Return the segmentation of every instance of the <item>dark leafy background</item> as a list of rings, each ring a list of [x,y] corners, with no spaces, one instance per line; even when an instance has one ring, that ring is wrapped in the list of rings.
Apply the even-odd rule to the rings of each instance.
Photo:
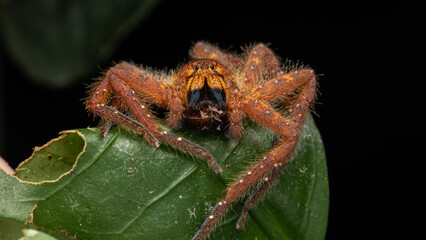
[[[12,26],[7,17],[19,17],[22,12],[16,12],[9,6],[23,6],[30,1],[13,1],[3,0],[0,4],[1,27],[0,74],[0,155],[16,167],[19,163],[30,155],[33,147],[42,145],[62,130],[96,125],[83,109],[81,100],[85,97],[85,86],[104,69],[114,61],[129,60],[158,68],[173,68],[184,60],[193,41],[206,40],[218,43],[233,50],[239,50],[239,46],[252,42],[269,42],[280,57],[303,61],[315,69],[320,75],[320,93],[315,111],[320,115],[315,120],[324,139],[328,162],[331,194],[330,218],[327,239],[355,239],[364,238],[366,233],[380,236],[399,221],[387,221],[403,211],[396,207],[402,205],[398,198],[412,199],[400,175],[405,172],[411,172],[419,159],[414,150],[423,148],[420,140],[425,130],[422,117],[417,117],[423,108],[418,105],[422,100],[421,75],[416,64],[420,49],[417,45],[422,27],[415,27],[422,15],[416,11],[420,7],[407,2],[399,3],[391,1],[384,4],[365,4],[361,2],[330,3],[284,2],[281,6],[275,1],[264,1],[253,3],[242,1],[184,1],[163,1],[151,8],[148,16],[140,18],[128,31],[121,32],[119,37],[107,36],[115,41],[108,52],[94,54],[96,45],[89,44],[95,37],[81,37],[81,30],[73,28],[82,24],[80,17],[75,21],[65,21],[72,6],[80,1],[42,1],[20,20],[18,26],[22,27],[25,43],[33,43],[32,48],[22,45],[19,50],[28,56],[20,57],[15,53],[9,40],[12,36],[8,29]],[[60,88],[49,87],[40,77],[30,73],[27,68],[43,64],[40,59],[48,59],[55,70],[57,62],[62,67],[60,73],[69,72],[76,64],[86,70],[69,78],[70,85],[54,84]],[[94,30],[85,33],[97,33],[101,28],[112,35],[123,22],[110,22],[120,15],[120,8],[103,1],[95,7],[101,13],[109,14],[107,18],[97,17],[91,20],[107,19],[106,25],[99,23]],[[71,28],[58,28],[57,42],[34,41],[46,37],[43,33],[62,22],[70,24]],[[59,9],[52,20],[44,22],[39,32],[40,23],[36,21],[46,19],[46,10],[41,7],[44,3],[54,3]],[[83,16],[88,20],[98,15],[88,11],[89,7],[74,8],[76,16]],[[388,223],[386,229],[379,226],[383,221]],[[82,45],[78,49],[71,36]],[[53,51],[40,51],[46,47],[52,47]],[[127,12],[137,11],[133,4]],[[393,203],[391,208],[386,206],[387,201]],[[130,7],[131,2],[120,1]],[[22,22],[33,17],[34,21]],[[398,166],[398,170],[387,167]],[[84,23],[84,27],[94,27]],[[70,34],[74,30],[80,34]],[[23,43],[13,41],[15,45]],[[417,206],[411,202],[408,206]],[[403,229],[399,226],[391,229]]]

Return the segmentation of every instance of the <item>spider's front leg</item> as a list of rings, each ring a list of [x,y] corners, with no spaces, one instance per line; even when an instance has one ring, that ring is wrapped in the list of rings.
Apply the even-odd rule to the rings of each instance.
[[[316,80],[312,70],[307,69],[276,77],[284,79],[272,79],[272,83],[276,85],[275,81],[282,84],[288,83],[288,79],[293,78],[297,84],[292,84],[293,88],[287,88],[279,94],[276,94],[275,98],[288,92],[295,91],[297,88],[302,87],[291,114],[288,119],[277,112],[265,102],[255,97],[239,95],[237,98],[241,108],[245,113],[260,123],[273,130],[281,136],[282,140],[272,151],[267,154],[257,163],[251,167],[249,171],[243,172],[240,178],[229,186],[225,196],[215,207],[209,215],[193,239],[200,240],[206,238],[218,220],[225,212],[231,203],[258,182],[261,183],[254,190],[246,201],[242,214],[236,226],[238,230],[243,227],[249,210],[259,198],[268,188],[273,180],[279,176],[282,169],[288,162],[296,145],[299,133],[301,129],[310,104],[313,100],[315,96],[316,86]]]
[[[91,97],[86,103],[87,109],[102,117],[107,122],[112,121],[117,124],[122,125],[138,134],[144,135],[149,142],[154,146],[159,147],[161,141],[166,142],[179,149],[206,160],[209,165],[216,173],[220,174],[222,170],[215,159],[206,149],[183,138],[161,129],[154,120],[152,114],[149,110],[147,105],[140,100],[137,93],[161,107],[166,108],[172,106],[171,115],[174,116],[170,125],[176,124],[176,114],[179,118],[179,114],[175,108],[180,105],[176,97],[177,93],[172,87],[149,76],[142,70],[128,63],[122,63],[115,66],[108,71],[103,79],[93,91]],[[131,117],[120,111],[116,107],[124,108],[120,105],[125,103],[133,117]],[[120,100],[111,103],[108,101],[113,94],[115,100],[118,96]]]
[[[301,130],[307,113],[311,104],[315,97],[316,89],[316,78],[312,69],[302,69],[300,70],[280,75],[264,84],[261,88],[254,89],[253,93],[254,93],[258,96],[262,96],[270,101],[286,93],[295,91],[297,88],[302,87],[302,89],[290,110],[290,114],[286,123],[287,127],[294,129],[297,138]],[[244,225],[247,218],[248,212],[271,185],[272,181],[279,176],[288,159],[286,158],[282,158],[282,162],[264,177],[272,180],[262,182],[257,186],[246,201],[241,215],[236,225],[236,229],[241,229]],[[266,106],[261,106],[264,104],[260,104],[258,107],[248,108],[249,109],[261,109],[257,111],[253,111],[251,116],[278,133],[282,136],[277,130],[279,129],[279,125],[271,124],[264,120],[261,114],[263,112],[268,116],[270,110],[265,110]],[[284,117],[274,114],[271,119],[279,119]],[[288,144],[285,137],[284,137],[284,141],[277,146]],[[249,100],[248,103],[255,104],[257,100],[253,102]],[[298,141],[293,142],[294,146]]]
[[[286,141],[282,144],[276,147],[256,164],[251,167],[247,172],[242,173],[240,178],[228,187],[225,197],[221,200],[218,203],[213,209],[203,224],[194,237],[193,240],[201,240],[206,238],[212,230],[217,222],[224,214],[232,202],[237,199],[246,191],[258,181],[262,181],[267,182],[273,180],[265,175],[272,169],[275,168],[282,168],[287,162],[296,143],[296,138],[293,138]]]

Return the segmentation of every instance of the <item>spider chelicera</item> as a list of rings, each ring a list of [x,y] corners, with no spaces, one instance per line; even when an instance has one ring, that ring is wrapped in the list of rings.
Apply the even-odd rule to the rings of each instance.
[[[222,169],[208,150],[179,136],[163,130],[159,127],[153,114],[150,109],[151,104],[168,110],[168,125],[175,130],[184,122],[202,129],[226,125],[230,138],[239,138],[243,133],[242,126],[243,118],[247,116],[276,132],[281,138],[272,150],[261,158],[228,187],[225,196],[218,202],[195,235],[193,239],[205,239],[232,202],[248,190],[253,189],[246,201],[240,218],[236,224],[236,229],[241,229],[246,221],[248,211],[265,191],[270,187],[273,180],[277,178],[288,161],[294,149],[306,115],[315,98],[316,88],[316,77],[312,69],[304,67],[284,68],[271,49],[263,44],[258,44],[248,48],[245,55],[238,55],[227,53],[212,45],[204,42],[197,42],[190,53],[193,60],[171,73],[160,73],[125,62],[120,63],[110,68],[93,87],[86,103],[87,109],[102,118],[101,134],[106,135],[112,124],[117,124],[145,137],[153,145],[158,147],[161,142],[165,142],[181,150],[206,160],[211,169],[218,174],[222,174]],[[270,104],[285,101],[286,110],[285,114],[277,112]],[[250,188],[257,183],[256,188]]]

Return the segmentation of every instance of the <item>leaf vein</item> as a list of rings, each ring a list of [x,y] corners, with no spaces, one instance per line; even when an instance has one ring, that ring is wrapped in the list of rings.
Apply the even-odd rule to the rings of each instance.
[[[191,168],[186,171],[175,180],[166,188],[160,193],[153,197],[139,213],[124,226],[122,230],[117,233],[122,233],[128,229],[136,220],[140,218],[147,208],[151,207],[151,206],[157,202],[166,195],[173,189],[190,176],[197,168],[196,166],[192,166]]]

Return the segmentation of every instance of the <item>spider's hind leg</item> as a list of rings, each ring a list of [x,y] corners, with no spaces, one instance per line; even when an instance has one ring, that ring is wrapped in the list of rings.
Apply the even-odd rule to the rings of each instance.
[[[199,40],[193,47],[190,52],[190,56],[196,59],[211,59],[219,62],[225,65],[230,66],[235,69],[239,69],[242,67],[243,63],[242,59],[236,55],[224,51],[213,45],[206,42],[200,41]]]
[[[275,77],[279,74],[282,73],[279,60],[270,48],[269,49],[265,44],[260,43],[248,50],[248,54],[246,60],[243,72],[242,81],[246,88],[250,90],[262,84],[264,80],[263,80],[265,75],[267,80],[268,79]]]

